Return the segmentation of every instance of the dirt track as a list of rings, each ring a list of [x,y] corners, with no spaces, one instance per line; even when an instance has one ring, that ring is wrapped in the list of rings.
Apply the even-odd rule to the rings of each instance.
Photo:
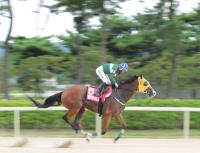
[[[101,153],[157,153],[200,153],[200,139],[191,139],[187,140],[181,139],[139,139],[137,138],[133,139],[129,139],[125,138],[120,140],[114,144],[112,139],[98,139],[100,138],[91,139],[90,143],[86,142],[85,139],[79,138],[28,138],[28,141],[25,146],[21,147],[10,147],[17,142],[19,142],[24,139],[18,138],[6,138],[0,137],[0,153]],[[60,145],[64,142],[70,142],[71,144],[69,148],[55,148]]]

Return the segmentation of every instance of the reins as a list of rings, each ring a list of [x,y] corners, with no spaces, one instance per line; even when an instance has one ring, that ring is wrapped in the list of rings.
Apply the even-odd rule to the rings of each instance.
[[[133,90],[126,88],[118,87],[120,88],[114,88],[117,89],[122,89],[130,91],[128,92],[133,92]]]
[[[113,95],[112,97],[119,103],[122,105],[126,105],[126,101],[121,97],[121,95],[119,94],[119,89],[125,90],[131,92],[131,93],[134,92],[131,89],[128,89],[128,88],[122,88],[122,87],[116,88],[114,90],[116,94],[116,96]],[[117,97],[116,97],[117,96]]]

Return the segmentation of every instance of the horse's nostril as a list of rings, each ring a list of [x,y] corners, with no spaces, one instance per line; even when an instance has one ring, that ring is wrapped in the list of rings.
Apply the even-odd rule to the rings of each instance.
[[[154,90],[150,90],[148,93],[148,96],[151,97],[155,97],[156,96],[156,92]]]
[[[156,92],[154,91],[151,92],[151,97],[155,97],[156,96]]]
[[[153,91],[153,96],[155,97],[157,95],[156,91]]]

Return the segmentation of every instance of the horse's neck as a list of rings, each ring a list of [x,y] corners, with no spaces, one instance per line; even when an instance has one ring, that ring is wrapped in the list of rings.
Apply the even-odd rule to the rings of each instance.
[[[115,95],[122,99],[125,103],[126,102],[132,97],[136,90],[136,82],[133,82],[129,84],[126,84],[119,86],[120,87],[116,89]]]

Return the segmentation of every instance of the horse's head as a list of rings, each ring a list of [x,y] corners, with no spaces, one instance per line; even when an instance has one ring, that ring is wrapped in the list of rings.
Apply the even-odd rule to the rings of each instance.
[[[138,76],[138,86],[137,91],[139,92],[148,94],[150,97],[155,97],[156,96],[156,92],[152,87],[148,81],[141,75],[142,76]]]

